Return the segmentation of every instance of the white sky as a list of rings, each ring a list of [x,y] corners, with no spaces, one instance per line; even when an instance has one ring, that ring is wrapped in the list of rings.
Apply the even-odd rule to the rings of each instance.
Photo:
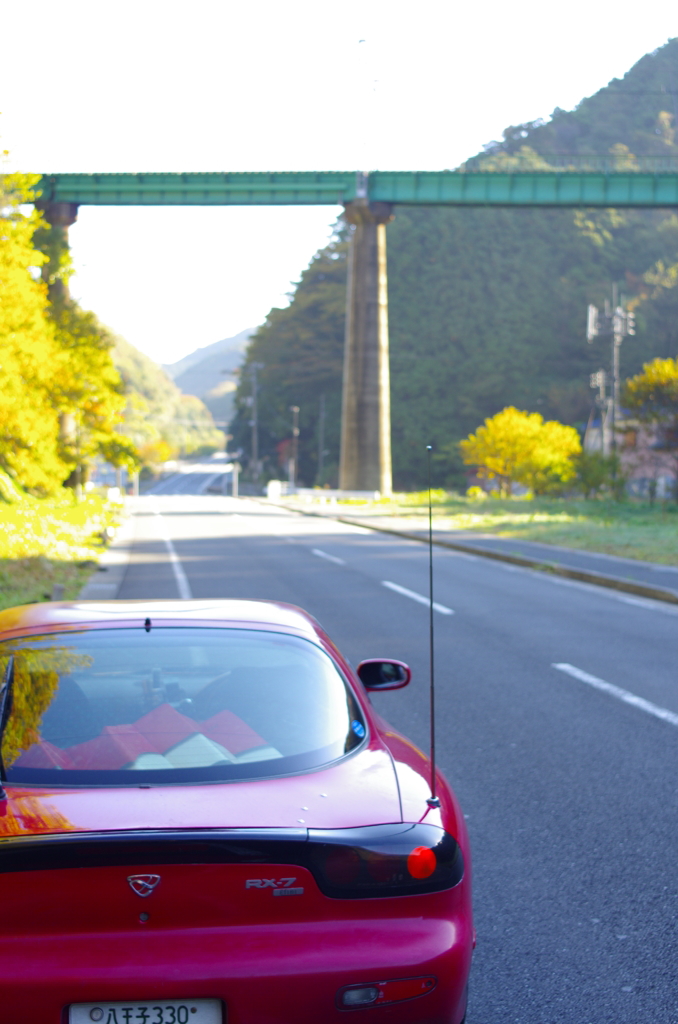
[[[381,169],[437,169],[456,166],[511,124],[548,116],[556,105],[568,110],[678,32],[676,0],[655,0],[640,16],[636,7],[596,0],[551,4],[538,0],[470,2],[457,0],[344,0],[338,5],[312,0],[183,0],[120,0],[114,5],[87,0],[34,0],[28,7],[16,4],[3,17],[4,46],[0,71],[0,137],[10,156],[5,167],[39,172]],[[171,362],[197,348],[262,322],[271,306],[286,304],[290,286],[327,238],[340,208],[82,208],[70,233],[77,270],[72,293],[113,329],[160,362]]]

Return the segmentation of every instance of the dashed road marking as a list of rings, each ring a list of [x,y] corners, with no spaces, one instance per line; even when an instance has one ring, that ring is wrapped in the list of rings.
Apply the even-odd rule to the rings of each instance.
[[[657,705],[624,689],[603,680],[567,663],[553,663],[552,667],[620,700],[675,726],[678,726],[678,714]]]
[[[389,581],[382,581],[382,585],[393,591],[409,598],[428,607],[432,606],[429,598]],[[432,605],[433,609],[441,614],[450,615],[454,614],[453,610],[445,606],[434,601]]]
[[[346,561],[338,557],[325,552],[320,549],[312,548],[312,553],[317,556],[333,563],[341,565],[345,565]]]
[[[156,510],[155,514],[158,518],[158,522],[159,532],[166,546],[174,575],[180,599],[185,600],[192,600],[192,593],[185,572],[177,555],[172,541],[167,530],[161,514]]]

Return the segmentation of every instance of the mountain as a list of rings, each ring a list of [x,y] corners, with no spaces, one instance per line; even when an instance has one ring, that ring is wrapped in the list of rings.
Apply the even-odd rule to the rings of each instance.
[[[456,443],[507,404],[583,427],[593,403],[588,375],[610,364],[610,344],[605,338],[586,344],[586,304],[603,305],[615,284],[637,313],[637,335],[623,341],[620,372],[627,378],[654,356],[675,356],[678,349],[678,217],[674,210],[613,210],[398,206],[387,230],[393,463],[395,485],[405,490],[425,485],[425,444],[434,443],[436,484],[464,486],[464,477]],[[326,394],[324,436],[329,452],[324,467],[338,463],[341,374],[340,346],[343,335],[345,284],[340,247],[334,242],[313,259],[286,310],[273,310],[251,341],[245,360],[263,362],[259,399],[260,450],[272,472],[278,473],[280,446],[290,435],[289,404],[300,405],[300,477],[307,484],[316,480],[321,424],[319,393]],[[637,156],[678,155],[678,39],[672,39],[571,111],[556,109],[550,119],[511,126],[465,165],[490,170],[547,163],[553,155],[611,155],[627,167]],[[246,452],[249,444],[249,374],[244,373],[238,393],[237,414],[231,429]]]
[[[122,379],[128,399],[123,432],[128,435],[142,448],[159,440],[165,441],[173,452],[187,454],[220,449],[223,445],[223,434],[217,430],[210,412],[199,398],[183,393],[160,366],[121,337],[115,336],[112,354],[114,363]]]
[[[245,330],[234,336],[198,349],[175,363],[163,366],[164,370],[173,380],[178,388],[185,394],[198,396],[210,410],[215,420],[221,422],[228,422],[232,414],[233,393],[236,388],[234,377],[227,375],[237,369],[242,360],[249,339],[255,330],[251,328]]]

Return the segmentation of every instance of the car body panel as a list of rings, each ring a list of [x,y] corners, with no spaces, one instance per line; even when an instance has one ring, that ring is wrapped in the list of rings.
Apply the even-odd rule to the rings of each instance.
[[[460,927],[464,914],[413,915],[403,906],[400,914],[337,917],[335,907],[324,920],[209,928],[195,931],[133,928],[115,933],[103,930],[81,935],[44,935],[0,943],[4,981],[0,981],[0,998],[4,1020],[33,1024],[61,1024],[65,1002],[86,1002],[102,1000],[221,998],[228,1010],[228,1024],[323,1024],[347,1020],[347,1011],[336,1009],[335,994],[346,985],[431,974],[438,978],[437,988],[416,1002],[358,1011],[357,1021],[387,1021],[391,1024],[458,1024],[463,1013],[464,985],[450,998],[449,977],[467,977],[471,943]]]
[[[8,800],[0,800],[0,897],[2,901],[0,1019],[28,1024],[68,1024],[68,1003],[158,999],[219,998],[227,1009],[227,1024],[320,1024],[350,1020],[396,1024],[460,1024],[465,1012],[466,986],[474,941],[471,905],[470,849],[463,814],[444,777],[436,775],[440,807],[430,807],[430,764],[426,756],[377,714],[353,669],[314,620],[294,606],[252,601],[82,602],[35,605],[0,612],[0,639],[49,632],[139,626],[148,618],[155,625],[273,630],[305,638],[325,649],[345,676],[364,713],[369,732],[362,746],[336,762],[311,771],[275,778],[223,783],[96,787],[7,785]],[[454,835],[462,850],[466,870],[460,884],[440,892],[384,898],[340,899],[324,896],[307,868],[283,863],[177,863],[122,860],[104,866],[3,871],[1,851],[26,838],[40,845],[62,841],[58,835],[88,842],[88,836],[175,830],[281,829],[343,829],[369,825],[426,821]],[[392,1005],[340,1010],[335,1001],[343,987],[422,976],[436,977],[436,987],[422,996]],[[136,874],[158,874],[162,880],[145,899],[134,891],[127,878]],[[291,878],[293,891],[278,899],[273,891]],[[246,883],[271,878],[276,886]]]
[[[211,625],[221,628],[258,628],[288,631],[317,640],[318,625],[307,613],[293,605],[261,601],[216,600],[194,601],[94,601],[41,603],[0,610],[0,633],[3,637],[59,629],[112,628],[116,626],[143,625],[147,618],[159,625]]]

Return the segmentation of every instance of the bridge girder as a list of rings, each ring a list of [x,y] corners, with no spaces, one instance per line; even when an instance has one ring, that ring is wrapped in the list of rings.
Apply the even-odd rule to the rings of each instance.
[[[663,171],[627,170],[562,170],[546,171],[450,171],[402,172],[376,171],[366,175],[349,172],[245,172],[217,173],[63,174],[43,175],[37,185],[43,203],[70,203],[88,205],[342,205],[363,197],[371,202],[417,205],[566,207],[669,207],[678,205],[678,170]]]

